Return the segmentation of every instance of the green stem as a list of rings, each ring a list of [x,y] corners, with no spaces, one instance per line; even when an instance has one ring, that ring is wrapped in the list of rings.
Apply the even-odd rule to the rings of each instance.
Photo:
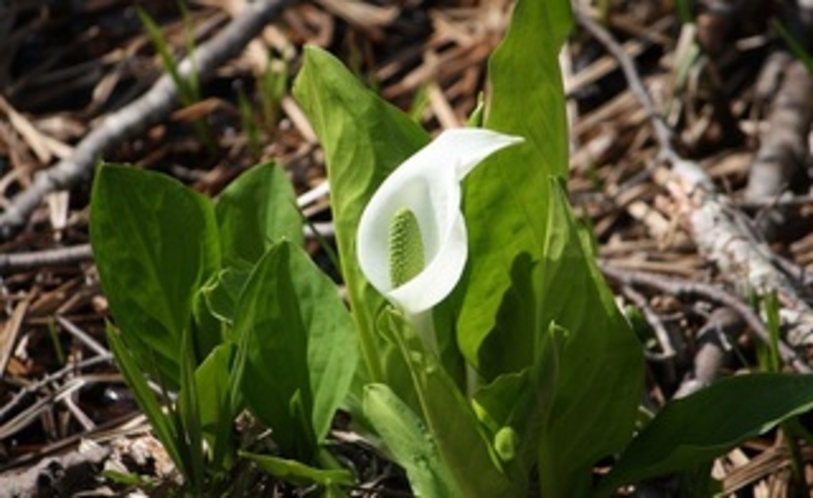
[[[432,309],[416,314],[406,314],[406,319],[421,339],[426,347],[430,350],[440,359],[440,354],[434,324]]]
[[[807,483],[804,470],[804,463],[799,444],[799,431],[797,430],[800,426],[797,419],[791,419],[780,424],[789,453],[792,475],[798,486],[807,489]]]

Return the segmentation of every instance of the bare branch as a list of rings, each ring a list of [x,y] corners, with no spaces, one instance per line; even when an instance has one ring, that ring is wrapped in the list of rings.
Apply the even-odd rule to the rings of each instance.
[[[604,274],[620,283],[628,285],[641,285],[656,289],[677,296],[702,296],[730,308],[739,314],[753,331],[758,338],[766,344],[772,343],[770,334],[765,324],[755,312],[741,299],[713,285],[674,278],[646,272],[626,270],[601,261],[600,268]],[[779,353],[783,360],[802,373],[808,373],[812,370],[802,361],[793,349],[784,342],[780,341],[779,346]]]
[[[64,247],[32,252],[0,254],[0,274],[6,274],[11,272],[43,267],[44,266],[51,266],[73,264],[92,260],[93,256],[91,248],[89,244],[82,244],[76,246]]]
[[[757,201],[769,199],[777,199],[790,185],[794,175],[803,169],[808,155],[808,136],[813,120],[813,77],[801,61],[792,58],[786,65],[783,72],[783,78],[768,118],[768,125],[762,134],[760,148],[751,166],[747,186],[744,197],[746,201]],[[773,238],[778,228],[783,224],[785,217],[781,206],[769,208],[768,215],[759,218],[759,228],[768,239]]]

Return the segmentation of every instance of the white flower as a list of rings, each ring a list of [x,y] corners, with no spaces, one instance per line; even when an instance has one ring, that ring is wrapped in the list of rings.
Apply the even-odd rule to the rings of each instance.
[[[361,217],[357,234],[357,251],[361,269],[370,283],[390,301],[409,314],[416,315],[433,307],[446,297],[456,285],[464,269],[468,252],[466,227],[461,209],[461,182],[471,170],[488,156],[505,147],[521,142],[521,138],[509,136],[483,129],[466,128],[445,131],[428,145],[402,163],[382,184],[370,200]]]

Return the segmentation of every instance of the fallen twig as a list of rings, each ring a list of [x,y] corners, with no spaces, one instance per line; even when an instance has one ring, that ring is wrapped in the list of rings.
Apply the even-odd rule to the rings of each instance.
[[[87,368],[97,365],[111,362],[113,358],[112,354],[101,356],[95,356],[76,363],[70,363],[61,369],[21,388],[13,397],[0,408],[0,420],[2,420],[12,413],[28,396],[38,392],[51,383],[57,382],[70,375]],[[0,426],[0,435],[9,433],[6,423]]]
[[[709,385],[717,378],[719,372],[729,361],[732,356],[736,339],[743,329],[745,324],[742,317],[728,307],[722,307],[717,309],[712,313],[707,322],[697,333],[697,346],[691,375],[684,380],[674,396],[676,398],[684,397]]]
[[[672,360],[676,355],[675,347],[673,346],[671,337],[662,320],[652,308],[649,303],[646,297],[629,285],[623,285],[621,291],[641,312],[652,329],[659,344],[661,351],[658,358],[661,360]]]
[[[62,160],[53,167],[37,175],[33,183],[14,198],[0,217],[0,238],[6,240],[24,226],[29,216],[40,204],[46,195],[54,191],[71,188],[88,176],[99,159],[121,143],[165,119],[178,104],[179,91],[170,74],[164,74],[155,83],[149,91],[133,102],[107,117],[100,125],[81,140],[70,157]],[[178,72],[184,79],[195,74],[199,81],[205,81],[226,61],[237,55],[292,0],[258,0],[252,2],[217,35],[200,46],[179,64]]]
[[[629,285],[641,285],[653,288],[679,297],[684,296],[701,296],[728,307],[738,313],[761,341],[768,345],[772,344],[770,333],[764,323],[748,304],[738,297],[725,291],[719,287],[709,284],[674,278],[646,272],[625,270],[604,262],[599,262],[600,268],[604,274],[622,284]],[[784,361],[801,373],[809,373],[813,370],[799,358],[794,349],[780,339],[779,346],[779,354]]]
[[[49,266],[73,264],[92,260],[93,257],[91,248],[89,244],[76,245],[78,246],[64,247],[31,252],[0,254],[0,275],[13,271],[18,271]]]

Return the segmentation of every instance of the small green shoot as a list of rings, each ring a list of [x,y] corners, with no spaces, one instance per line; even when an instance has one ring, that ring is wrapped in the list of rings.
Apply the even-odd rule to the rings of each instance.
[[[60,341],[55,322],[53,320],[49,320],[47,326],[49,337],[54,347],[54,350],[57,357],[57,361],[64,366],[66,360],[64,350]]]
[[[779,351],[780,333],[781,333],[779,311],[780,307],[776,291],[775,290],[762,297],[762,301],[765,314],[767,318],[767,327],[770,334],[769,356],[768,371],[773,372],[780,372],[782,363]]]
[[[270,58],[265,70],[262,76],[259,80],[258,94],[262,107],[263,118],[266,130],[270,132],[276,129],[280,116],[281,103],[288,90],[288,73],[289,69],[288,64],[284,59]]]
[[[771,21],[771,25],[785,42],[796,58],[802,62],[810,73],[813,73],[813,56],[805,48],[787,29],[779,20],[775,19]]]
[[[179,2],[184,21],[185,42],[191,66],[188,75],[182,75],[179,64],[172,52],[163,31],[151,16],[139,6],[136,7],[136,13],[144,26],[151,41],[158,52],[164,66],[178,89],[181,104],[185,107],[191,106],[201,100],[200,86],[198,73],[194,64],[194,60],[191,56],[194,52],[194,42],[187,8],[183,2]],[[216,148],[205,121],[197,118],[193,123],[193,127],[197,136],[204,144],[210,152],[214,152]]]
[[[691,0],[676,0],[676,5],[675,5],[678,16],[681,22],[685,24],[693,22],[692,6],[694,2]]]
[[[248,144],[250,153],[255,159],[259,159],[262,153],[260,133],[255,120],[254,110],[244,91],[241,88],[238,93],[238,106],[240,114],[242,129],[246,134],[248,138]]]
[[[416,92],[409,109],[408,114],[412,120],[418,123],[422,123],[424,113],[429,106],[429,97],[428,86],[425,84],[420,86]]]

